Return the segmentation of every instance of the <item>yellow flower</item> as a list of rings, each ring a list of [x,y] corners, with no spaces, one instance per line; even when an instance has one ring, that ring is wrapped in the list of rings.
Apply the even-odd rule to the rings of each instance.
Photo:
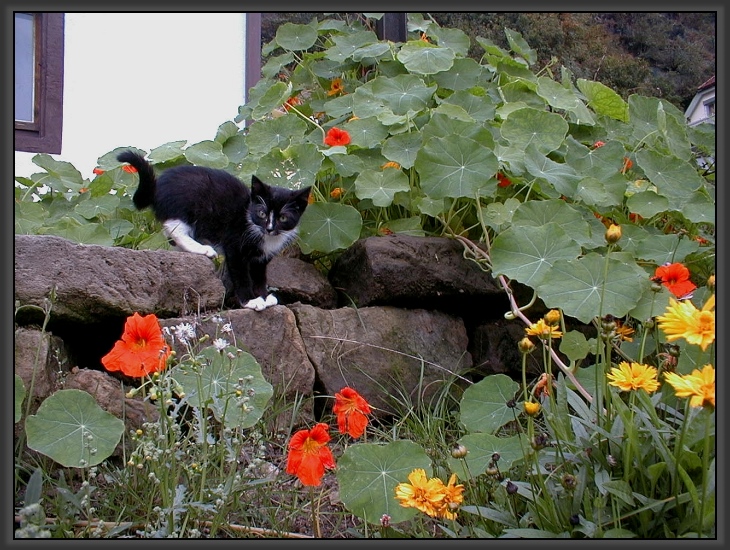
[[[617,387],[622,391],[629,391],[643,389],[649,393],[656,391],[659,387],[659,383],[657,379],[658,373],[656,368],[635,362],[629,363],[624,361],[619,364],[617,368],[612,368],[607,375],[610,385]]]
[[[699,345],[703,351],[715,340],[715,314],[713,310],[715,305],[715,297],[713,293],[700,311],[697,309],[692,302],[688,300],[680,301],[670,298],[670,303],[664,315],[657,317],[658,327],[663,331],[670,342],[684,337],[690,344]]]
[[[715,407],[715,371],[711,364],[706,364],[701,371],[695,368],[690,375],[681,376],[675,373],[665,373],[665,380],[674,388],[676,397],[690,397],[690,406],[697,407],[708,406]]]
[[[543,318],[548,325],[557,325],[560,321],[561,316],[560,315],[560,311],[555,309],[551,309],[553,310],[548,311]]]
[[[555,339],[562,337],[562,333],[554,327],[546,323],[543,318],[536,323],[532,324],[530,327],[525,329],[526,333],[531,336],[536,336],[542,339],[546,339],[550,338]]]
[[[395,487],[396,497],[400,502],[401,506],[415,508],[424,513],[432,517],[437,516],[442,507],[445,496],[443,489],[443,482],[437,478],[428,479],[424,469],[415,469],[409,474],[408,479],[411,483],[400,483]]]
[[[452,473],[447,485],[442,486],[444,497],[442,506],[438,513],[439,516],[448,519],[455,519],[456,515],[455,511],[463,501],[463,494],[464,488],[463,484],[456,484],[457,475]]]
[[[527,415],[532,417],[536,416],[539,412],[541,407],[539,402],[531,402],[525,401],[523,404],[524,410]]]

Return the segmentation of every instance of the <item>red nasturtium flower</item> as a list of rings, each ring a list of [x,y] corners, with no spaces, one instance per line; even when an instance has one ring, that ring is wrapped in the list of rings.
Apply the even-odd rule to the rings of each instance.
[[[297,476],[304,486],[317,486],[321,484],[321,480],[324,474],[325,468],[335,468],[335,462],[331,451],[327,445],[330,440],[327,423],[318,423],[311,430],[303,429],[293,434],[289,442],[289,452],[287,460],[286,472]]]
[[[139,378],[163,370],[171,351],[164,339],[157,317],[153,314],[142,316],[135,312],[132,316],[127,318],[121,339],[116,342],[112,350],[101,359],[103,366],[109,371],[121,371],[124,375],[134,378]]]
[[[137,169],[130,165],[126,164],[122,166],[122,170],[128,173],[136,173],[137,171]]]
[[[371,408],[368,402],[355,390],[349,387],[345,387],[339,392],[335,393],[335,403],[333,408],[333,412],[337,418],[338,428],[340,433],[347,433],[354,438],[358,438],[363,434],[368,423],[367,415],[371,412]]]
[[[498,187],[502,188],[507,187],[512,183],[510,179],[500,172],[498,172],[497,175],[498,183]]]
[[[350,143],[350,136],[348,132],[335,127],[333,127],[328,131],[324,140],[324,144],[332,146],[347,145]]]
[[[621,171],[622,174],[626,173],[626,172],[632,168],[633,164],[632,160],[627,157],[623,157],[623,165]]]
[[[98,168],[94,168],[93,171],[94,174],[99,175],[103,174],[106,171],[102,169],[97,167]]]
[[[681,298],[696,290],[696,285],[690,281],[690,272],[682,263],[672,263],[663,265],[658,267],[655,272],[654,279],[667,287],[669,291],[677,297]]]

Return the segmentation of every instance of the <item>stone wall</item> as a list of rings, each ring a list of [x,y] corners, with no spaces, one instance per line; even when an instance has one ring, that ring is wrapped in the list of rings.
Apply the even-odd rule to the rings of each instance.
[[[32,410],[57,388],[80,388],[94,395],[103,407],[119,417],[123,408],[132,427],[144,421],[146,408],[135,398],[122,400],[125,381],[105,372],[99,360],[121,335],[126,317],[135,312],[158,315],[164,328],[190,322],[199,336],[215,337],[222,323],[231,323],[230,339],[257,359],[266,378],[283,398],[292,399],[297,395],[333,395],[346,384],[358,389],[383,416],[392,412],[406,392],[412,401],[428,400],[449,380],[457,380],[456,388],[494,372],[519,376],[522,361],[515,344],[525,333],[519,321],[505,321],[508,301],[491,276],[465,257],[458,241],[443,238],[394,236],[363,238],[337,258],[327,278],[308,262],[289,255],[275,258],[269,266],[269,285],[276,289],[280,304],[260,312],[223,307],[224,290],[210,258],[178,251],[141,250],[77,244],[59,237],[15,235],[15,369],[28,387],[35,371]],[[309,420],[319,412],[309,408],[301,413]],[[50,313],[45,331],[41,329],[49,304]]]

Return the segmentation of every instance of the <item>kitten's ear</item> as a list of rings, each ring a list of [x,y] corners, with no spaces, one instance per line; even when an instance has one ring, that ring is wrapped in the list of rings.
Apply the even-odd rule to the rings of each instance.
[[[293,199],[299,208],[302,212],[307,205],[310,193],[312,187],[310,186],[294,192],[293,193]]]
[[[268,194],[269,190],[269,186],[263,182],[258,178],[254,175],[252,175],[251,184],[252,193],[256,195],[264,195]]]

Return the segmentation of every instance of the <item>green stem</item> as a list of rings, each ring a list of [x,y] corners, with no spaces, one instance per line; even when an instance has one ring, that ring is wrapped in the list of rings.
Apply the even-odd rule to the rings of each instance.
[[[312,510],[312,517],[313,529],[315,538],[321,538],[321,532],[319,523],[318,512],[314,491],[314,486],[309,486],[310,497]]]
[[[697,531],[700,536],[702,535],[706,503],[708,499],[706,494],[709,471],[710,439],[710,429],[712,416],[712,412],[708,411],[705,422],[703,458],[702,459],[703,465],[702,470],[703,474],[702,479],[701,494],[700,496],[701,502],[699,510],[699,519]]]

